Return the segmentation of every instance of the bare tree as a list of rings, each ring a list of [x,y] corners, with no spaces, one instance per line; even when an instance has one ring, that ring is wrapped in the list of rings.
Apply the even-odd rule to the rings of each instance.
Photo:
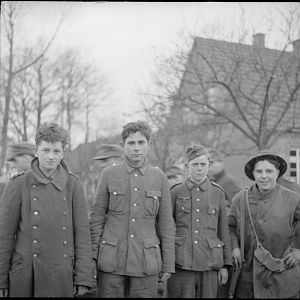
[[[4,164],[7,144],[7,138],[9,118],[13,82],[16,75],[24,71],[38,62],[45,54],[49,48],[55,38],[63,19],[62,18],[57,27],[54,33],[47,44],[33,60],[23,65],[16,66],[15,62],[16,58],[15,49],[16,27],[18,20],[20,14],[22,10],[22,3],[17,1],[18,2],[11,1],[7,1],[2,3],[1,7],[2,9],[2,17],[1,19],[2,23],[3,31],[5,35],[5,41],[8,46],[8,54],[7,65],[1,65],[2,71],[6,72],[3,77],[4,81],[4,93],[5,103],[3,115],[3,120],[1,142],[0,169],[1,172]]]

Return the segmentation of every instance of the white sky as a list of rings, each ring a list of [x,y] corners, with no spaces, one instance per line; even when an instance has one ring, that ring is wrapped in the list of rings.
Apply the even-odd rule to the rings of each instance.
[[[66,8],[65,19],[52,48],[74,47],[79,49],[82,55],[89,60],[93,60],[102,70],[110,74],[111,85],[115,88],[115,92],[110,101],[101,111],[108,120],[113,116],[117,121],[120,130],[124,123],[133,119],[122,115],[125,113],[130,113],[139,109],[140,91],[146,89],[150,84],[149,71],[153,71],[155,55],[161,51],[166,51],[179,39],[179,32],[183,30],[200,36],[204,29],[214,32],[214,36],[205,36],[213,38],[232,35],[237,36],[240,31],[241,7],[237,2],[100,2],[56,2],[38,1],[36,2],[24,2],[26,11],[22,18],[21,42],[22,46],[34,44],[38,36],[42,36],[46,39],[52,35],[64,8]],[[240,3],[244,10],[247,27],[250,35],[259,32],[267,33],[269,28],[265,25],[270,24],[267,18],[271,18],[276,26],[281,27],[281,21],[278,10],[283,8],[286,3],[256,2]],[[266,35],[266,47],[276,48],[276,36]],[[251,44],[253,40],[249,39],[246,43]],[[135,121],[139,116],[134,116]]]

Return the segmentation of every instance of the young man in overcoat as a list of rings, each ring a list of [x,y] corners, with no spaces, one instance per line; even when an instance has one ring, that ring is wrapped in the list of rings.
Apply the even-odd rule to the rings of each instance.
[[[69,172],[67,167],[63,160],[64,150],[68,137],[66,131],[55,123],[45,123],[38,130],[36,134],[36,142],[35,157],[32,161],[30,170],[16,175],[8,183],[0,203],[0,296],[21,297],[72,297],[76,295],[84,295],[92,285],[92,251],[86,202],[78,178]]]
[[[104,169],[99,180],[94,207],[91,216],[91,232],[94,254],[95,264],[98,270],[98,297],[124,297],[127,284],[129,297],[157,297],[158,280],[160,275],[162,280],[167,280],[174,271],[174,236],[175,230],[172,216],[169,186],[167,178],[163,172],[157,168],[150,166],[146,157],[151,135],[151,130],[147,123],[140,121],[128,123],[124,127],[122,133],[122,144],[124,151],[124,162]]]

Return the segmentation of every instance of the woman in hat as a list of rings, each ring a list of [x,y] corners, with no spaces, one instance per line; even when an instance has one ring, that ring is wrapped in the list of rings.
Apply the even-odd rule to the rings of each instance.
[[[298,297],[300,286],[300,250],[292,247],[292,243],[294,236],[294,226],[300,218],[300,196],[278,184],[276,180],[286,172],[287,164],[283,158],[271,152],[265,151],[260,151],[247,162],[244,170],[248,178],[256,182],[250,188],[240,192],[234,196],[228,219],[232,245],[234,264],[241,267],[241,271],[236,288],[236,298],[289,298]],[[240,243],[244,239],[244,247],[240,249]],[[244,227],[241,221],[244,215]],[[244,255],[242,259],[241,251]]]

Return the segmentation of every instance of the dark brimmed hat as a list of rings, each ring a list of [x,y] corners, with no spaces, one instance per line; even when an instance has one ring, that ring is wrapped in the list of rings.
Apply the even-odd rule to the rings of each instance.
[[[182,175],[183,173],[182,169],[178,166],[174,165],[170,165],[172,166],[169,166],[165,169],[165,173],[167,177],[171,177],[179,175]]]
[[[122,157],[123,155],[123,150],[121,146],[113,144],[102,144],[99,150],[99,155],[93,158],[95,160],[101,160],[113,157]]]
[[[208,148],[208,152],[210,157],[209,159],[211,162],[218,161],[223,161],[223,157],[224,158],[222,154],[218,151],[212,148]]]
[[[276,154],[269,150],[261,150],[250,158],[249,160],[245,165],[244,169],[245,173],[249,179],[254,181],[255,179],[253,175],[253,172],[255,164],[259,161],[266,159],[272,159],[278,162],[279,164],[279,173],[278,178],[280,177],[286,172],[287,168],[287,164],[285,160],[280,156]]]
[[[204,155],[209,155],[206,147],[205,147],[201,145],[195,145],[187,147],[186,152],[186,158],[187,162],[188,162],[196,158],[197,157]]]
[[[31,155],[33,158],[34,156],[34,149],[35,145],[31,143],[27,142],[21,142],[10,145],[9,145],[7,153],[6,158],[7,161],[11,161],[14,160],[15,157],[21,155],[26,155],[24,154]]]

